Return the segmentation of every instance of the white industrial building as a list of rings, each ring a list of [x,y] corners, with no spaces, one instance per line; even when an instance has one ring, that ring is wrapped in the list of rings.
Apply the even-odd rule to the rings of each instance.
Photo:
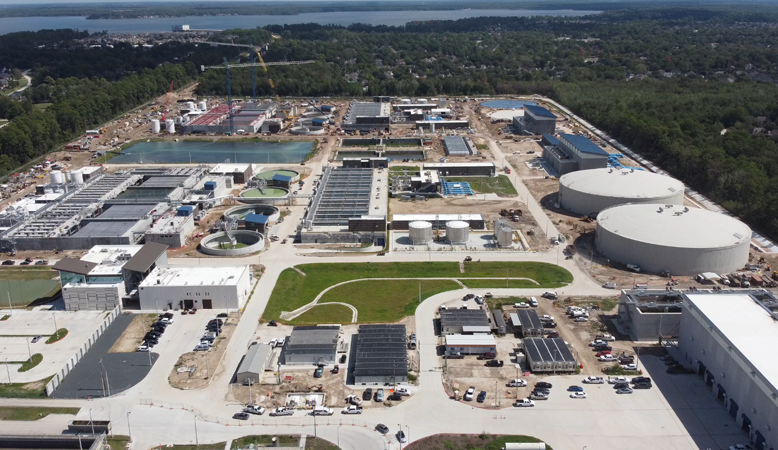
[[[183,308],[212,309],[241,309],[246,302],[251,291],[252,277],[250,267],[248,265],[231,267],[212,267],[196,266],[155,268],[139,286],[140,310],[158,310],[162,308],[177,309]]]
[[[241,384],[259,384],[263,373],[268,369],[268,364],[273,354],[273,349],[270,345],[257,343],[257,344],[250,346],[236,373],[236,381]]]
[[[195,229],[194,214],[182,215],[179,213],[171,213],[160,218],[146,231],[145,242],[155,242],[165,244],[172,248],[179,248],[185,245],[187,235]]]
[[[446,355],[466,355],[490,353],[496,354],[496,341],[493,335],[489,334],[475,334],[471,335],[454,334],[445,336]]]
[[[752,234],[750,228],[741,222],[728,216],[706,210],[673,205],[627,204],[605,209],[598,214],[595,241],[597,250],[610,260],[620,263],[638,265],[641,270],[656,273],[668,271],[673,275],[692,275],[706,272],[727,273],[743,268],[748,260],[749,244]]]
[[[756,450],[772,449],[778,447],[778,367],[773,344],[778,341],[778,300],[766,291],[757,292],[726,291],[717,293],[685,294],[678,349],[686,364],[702,377],[705,384],[720,401]]]
[[[122,298],[127,295],[123,267],[131,258],[141,250],[142,246],[138,245],[114,246],[107,246],[99,245],[93,247],[88,253],[78,260],[73,258],[64,258],[57,262],[53,268],[59,271],[62,285],[62,295],[66,310],[72,311],[79,310],[111,310],[122,303]]]
[[[582,170],[568,173],[559,178],[559,187],[558,202],[562,208],[578,214],[585,215],[596,213],[612,206],[629,203],[641,203],[683,205],[684,187],[683,183],[673,178],[641,170],[627,169],[611,169]]]

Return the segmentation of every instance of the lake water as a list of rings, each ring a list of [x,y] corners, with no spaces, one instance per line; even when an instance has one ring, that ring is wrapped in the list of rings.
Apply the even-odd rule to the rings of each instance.
[[[222,163],[228,160],[232,163],[264,163],[268,164],[291,163],[301,163],[313,149],[313,142],[236,142],[162,141],[160,142],[145,142],[136,144],[124,150],[122,154],[109,159],[110,163],[118,164],[143,163],[153,164],[168,163],[207,163],[211,164]]]
[[[214,16],[193,16],[166,18],[112,19],[88,20],[84,17],[18,17],[0,18],[0,34],[24,31],[35,31],[43,29],[57,29],[70,28],[94,32],[103,31],[117,33],[168,32],[175,25],[187,24],[193,29],[222,29],[262,27],[268,25],[277,25],[307,23],[329,24],[346,26],[355,23],[378,25],[399,26],[411,21],[444,20],[456,20],[466,18],[490,16],[511,17],[534,16],[580,16],[600,13],[600,11],[548,10],[507,10],[503,9],[487,10],[470,10],[436,11],[371,11],[312,13],[293,15]]]

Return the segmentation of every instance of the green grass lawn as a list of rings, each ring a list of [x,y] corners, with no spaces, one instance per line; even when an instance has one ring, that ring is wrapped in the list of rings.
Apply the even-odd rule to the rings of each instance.
[[[38,381],[27,383],[22,383],[0,384],[0,398],[43,398],[45,386],[53,376]]]
[[[107,438],[107,443],[111,450],[125,450],[126,446],[130,441],[129,436],[115,435]]]
[[[48,108],[53,104],[51,103],[38,103],[31,106],[33,106],[33,110],[44,110]]]
[[[26,372],[37,366],[41,362],[43,358],[42,354],[37,353],[33,354],[31,358],[23,362],[21,366],[19,367],[18,372]]]
[[[339,286],[327,292],[319,301],[324,302],[340,301],[355,306],[359,312],[358,319],[359,323],[390,322],[395,322],[406,316],[414,315],[419,302],[419,287],[421,283],[421,296],[422,300],[439,293],[461,288],[455,281],[443,280],[398,280],[394,281],[384,280],[365,280]],[[318,323],[328,323],[322,320]]]
[[[502,450],[506,443],[535,443],[543,441],[533,437],[516,435],[514,436],[496,435],[491,435],[484,433],[479,435],[453,434],[437,435],[428,437],[415,442],[405,447],[409,450]],[[552,450],[550,446],[546,445],[546,450]]]
[[[3,267],[0,271],[0,297],[2,304],[7,305],[9,292],[13,306],[25,306],[40,298],[44,298],[52,296],[60,290],[60,283],[56,278],[59,274],[48,267]]]
[[[494,193],[500,196],[517,196],[517,191],[506,175],[500,175],[495,177],[445,177],[446,182],[468,182],[472,190],[476,193]]]
[[[8,120],[4,119],[0,119],[0,125],[4,125],[4,124],[8,123]]]
[[[385,263],[307,264],[296,266],[307,275],[305,276],[290,268],[281,273],[265,310],[263,320],[277,320],[282,311],[291,311],[311,302],[326,288],[345,281],[370,278],[427,278],[494,277],[499,278],[494,280],[466,280],[464,284],[486,288],[497,288],[505,286],[504,276],[507,268],[510,277],[524,277],[533,279],[539,282],[540,286],[522,280],[511,280],[512,286],[527,287],[556,287],[572,282],[572,275],[563,268],[548,263],[524,262],[475,262],[465,263],[465,274],[460,273],[458,262],[410,262],[406,263]],[[356,291],[352,294],[344,294],[341,289],[351,290],[356,288],[345,285],[327,293],[321,301],[342,301],[360,308],[376,304],[369,299],[375,292],[362,290]],[[394,297],[384,297],[384,301],[399,303],[394,310],[405,312],[407,302],[399,293],[404,284],[397,281],[388,282],[399,294]],[[360,310],[360,321],[374,316],[372,312]],[[412,281],[406,284],[415,287],[415,296],[418,297],[418,281]],[[337,291],[337,300],[332,292]],[[458,289],[457,284],[450,289]],[[378,313],[379,316],[388,313]]]
[[[494,298],[486,299],[487,304],[490,310],[497,309],[502,309],[503,306],[511,306],[516,303],[527,302],[529,299],[525,297],[504,297],[502,298]]]
[[[52,344],[61,340],[68,335],[68,331],[66,328],[62,328],[60,329],[59,329],[47,339],[46,344]]]
[[[411,171],[417,172],[421,171],[419,166],[393,166],[391,167],[390,168],[390,172],[394,172]]]
[[[272,438],[274,437],[278,438],[279,444],[282,446],[298,446],[300,440],[300,436],[296,436],[280,435],[276,436],[270,435],[249,435],[233,440],[231,444],[231,449],[246,449],[253,443],[255,447],[260,446],[269,446],[272,442]]]
[[[73,415],[77,414],[80,408],[52,407],[0,407],[0,420],[5,421],[35,421],[47,416],[50,414],[69,414]]]
[[[291,323],[298,325],[314,325],[322,323],[344,324],[351,323],[352,315],[352,311],[346,306],[334,304],[328,305],[318,305],[294,319]]]
[[[494,279],[474,280],[468,280],[462,279],[461,282],[469,288],[474,289],[504,288],[539,288],[540,286],[527,280],[521,280],[509,279],[506,287],[505,279],[498,280]],[[544,286],[548,288],[552,286]]]

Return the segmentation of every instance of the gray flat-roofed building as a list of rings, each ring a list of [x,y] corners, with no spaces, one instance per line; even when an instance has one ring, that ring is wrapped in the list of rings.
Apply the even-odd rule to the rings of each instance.
[[[298,326],[293,328],[291,336],[286,339],[283,349],[282,356],[285,365],[301,365],[332,364],[336,363],[336,356],[337,348],[340,332],[340,326]]]
[[[457,334],[445,336],[445,350],[447,355],[466,355],[490,353],[496,354],[496,341],[493,335],[489,334],[463,335]]]
[[[446,309],[440,311],[441,335],[462,334],[465,327],[482,327],[491,328],[486,311],[479,309]]]
[[[521,326],[521,333],[523,337],[542,337],[543,333],[543,326],[535,310],[525,309],[519,309],[517,313]]]
[[[492,312],[494,323],[494,330],[496,334],[501,335],[505,335],[507,332],[507,327],[502,310],[500,309],[493,309]]]
[[[85,223],[79,231],[72,235],[73,238],[103,238],[94,241],[96,245],[130,245],[138,242],[150,224],[151,218],[148,222],[131,220],[123,221],[90,221]]]
[[[768,291],[751,291],[733,290],[729,291],[689,292],[684,294],[684,303],[678,347],[679,362],[690,368],[701,377],[696,386],[706,386],[734,420],[738,429],[744,431],[743,440],[748,439],[755,450],[778,449],[778,436],[772,428],[778,424],[778,369],[774,345],[778,340],[778,299]]]
[[[463,137],[457,136],[448,136],[444,138],[444,148],[447,155],[452,156],[468,156],[472,154],[470,147]]]
[[[355,354],[354,371],[354,382],[358,385],[383,385],[387,383],[396,384],[406,384],[408,368],[406,325],[361,325],[358,331]]]
[[[623,290],[619,301],[617,324],[619,329],[630,336],[632,341],[657,341],[661,338],[675,338],[679,335],[683,304],[683,299],[681,291],[651,290]]]
[[[237,371],[236,381],[241,384],[256,384],[260,383],[262,374],[265,370],[267,361],[272,354],[273,348],[265,344],[257,344],[249,347],[247,352]]]
[[[516,115],[513,119],[513,125],[518,134],[532,135],[551,134],[555,133],[557,117],[545,108],[540,106],[526,105],[523,107],[524,111],[524,116]]]
[[[544,373],[575,372],[577,365],[576,361],[570,350],[563,339],[559,338],[525,338],[523,341],[527,362],[532,373]]]
[[[391,121],[391,104],[380,102],[352,102],[345,114],[341,126],[343,130],[352,130],[389,129]]]
[[[111,205],[99,215],[90,219],[94,221],[107,220],[136,220],[147,216],[160,205],[157,203],[146,203],[144,204],[119,204]]]
[[[573,171],[593,169],[606,168],[610,154],[584,136],[561,133],[558,138],[559,142],[559,146],[544,146],[543,157],[553,168],[559,176]]]

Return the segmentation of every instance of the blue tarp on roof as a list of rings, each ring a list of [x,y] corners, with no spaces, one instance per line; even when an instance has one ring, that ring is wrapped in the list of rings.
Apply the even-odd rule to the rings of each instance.
[[[528,111],[532,112],[536,116],[542,117],[555,118],[556,116],[544,107],[539,106],[525,105],[523,108]]]
[[[567,134],[561,134],[559,135],[565,139],[581,152],[586,153],[598,155],[609,156],[609,154],[597,145],[585,137],[579,135]]]
[[[244,218],[244,222],[247,222],[261,224],[266,224],[268,220],[269,217],[265,215],[255,214],[249,214]]]
[[[288,175],[276,174],[275,174],[272,179],[274,181],[289,183],[291,182],[292,178],[292,177]]]
[[[558,146],[560,143],[558,139],[555,136],[547,134],[543,134],[542,137],[549,145]]]

